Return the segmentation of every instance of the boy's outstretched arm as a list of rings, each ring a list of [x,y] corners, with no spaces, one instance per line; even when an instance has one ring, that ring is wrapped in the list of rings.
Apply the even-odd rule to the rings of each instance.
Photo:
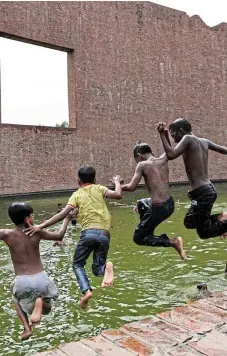
[[[108,198],[115,199],[119,200],[122,199],[122,188],[120,184],[120,175],[117,175],[113,177],[112,181],[115,187],[114,191],[110,189],[106,189],[108,190],[105,192],[105,197]]]
[[[178,157],[185,152],[185,151],[188,147],[189,143],[189,138],[186,134],[182,139],[179,143],[178,143],[176,147],[172,148],[168,140],[170,139],[168,138],[167,140],[165,124],[163,123],[159,123],[156,127],[160,135],[162,142],[166,155],[169,160],[172,160]]]
[[[221,154],[227,154],[227,148],[214,143],[214,142],[207,140],[208,146],[209,149],[213,151],[217,152]]]
[[[63,220],[71,211],[76,209],[69,205],[65,205],[67,206],[60,212],[56,214],[52,217],[41,224],[33,226],[32,225],[28,228],[23,231],[27,233],[26,234],[31,236],[35,233],[45,228],[53,225]]]
[[[130,183],[122,185],[121,187],[123,191],[132,191],[136,190],[136,188],[138,184],[142,178],[143,174],[142,162],[139,162],[137,166],[133,177]]]
[[[0,229],[0,240],[4,240],[7,234],[6,229]]]
[[[67,229],[68,224],[71,219],[71,214],[68,214],[63,221],[63,222],[60,228],[57,232],[52,232],[44,230],[41,230],[39,233],[40,238],[44,240],[59,241],[61,241],[63,238]]]

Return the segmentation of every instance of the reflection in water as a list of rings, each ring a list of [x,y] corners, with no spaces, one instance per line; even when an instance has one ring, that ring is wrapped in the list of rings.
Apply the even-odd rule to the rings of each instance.
[[[112,216],[111,246],[109,256],[115,265],[115,273],[116,279],[113,287],[105,290],[100,288],[101,280],[91,274],[91,258],[88,262],[86,267],[94,289],[94,296],[87,311],[80,310],[78,306],[80,295],[71,266],[75,245],[79,238],[79,228],[70,225],[68,236],[69,243],[63,248],[54,248],[51,243],[45,241],[41,243],[41,254],[44,265],[49,275],[54,279],[60,290],[61,294],[59,301],[55,303],[52,314],[44,317],[41,324],[37,326],[31,339],[22,343],[17,339],[21,327],[11,306],[10,284],[14,276],[9,254],[6,246],[2,243],[0,247],[0,267],[1,271],[0,288],[0,324],[2,336],[0,340],[0,355],[32,355],[36,352],[55,347],[62,342],[66,342],[93,335],[104,329],[118,327],[124,323],[140,319],[178,305],[183,305],[194,296],[201,297],[201,293],[196,286],[203,280],[207,285],[208,291],[212,293],[223,290],[227,285],[227,280],[224,275],[227,257],[226,252],[226,242],[217,238],[206,240],[200,240],[194,230],[186,230],[183,225],[183,218],[188,206],[187,187],[171,189],[176,204],[175,211],[169,220],[158,227],[157,232],[161,233],[166,232],[170,237],[179,235],[183,238],[188,259],[187,263],[182,263],[173,249],[169,248],[159,248],[143,247],[135,245],[132,240],[133,231],[138,222],[138,216],[132,212],[132,208],[137,200],[148,195],[146,191],[139,190],[133,194],[126,194],[120,205],[108,203]],[[36,222],[42,221],[55,213],[59,197],[41,199],[35,199],[29,202],[34,206]],[[226,185],[218,185],[219,199],[214,209],[215,213],[227,208],[225,197]],[[9,201],[1,201],[0,226],[5,227],[10,223],[7,217],[7,208]],[[61,203],[66,204],[68,197],[61,198]]]

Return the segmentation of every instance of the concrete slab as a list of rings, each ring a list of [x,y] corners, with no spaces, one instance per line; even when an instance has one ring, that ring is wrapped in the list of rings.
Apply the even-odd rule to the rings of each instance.
[[[66,356],[98,356],[99,354],[92,349],[83,344],[83,343],[79,341],[77,342],[72,342],[60,345],[59,348],[64,354]]]
[[[168,322],[176,325],[195,333],[204,333],[212,330],[212,324],[202,323],[198,320],[193,319],[182,313],[175,312],[177,311],[173,309],[159,314],[156,316]]]
[[[189,305],[194,308],[198,308],[199,309],[217,316],[221,318],[222,319],[226,320],[227,318],[227,310],[222,309],[212,304],[208,303],[208,302],[205,298],[204,300],[200,300],[195,302]]]
[[[127,324],[122,326],[121,330],[125,331],[131,335],[131,336],[135,337],[141,341],[154,347],[156,346],[160,346],[160,344],[163,348],[170,347],[177,344],[177,341],[170,335],[168,335],[160,330],[154,327],[150,329],[146,328],[143,324],[138,322],[134,322],[134,323]]]
[[[136,356],[198,356],[202,354],[209,356],[227,356],[227,291],[205,299],[190,303],[186,306],[173,308],[173,309],[159,314],[155,317],[149,318],[123,325],[120,329],[103,331],[99,336],[70,343],[61,345],[57,349],[37,354],[35,356]]]
[[[139,320],[139,324],[145,325],[148,328],[152,328],[154,327],[166,333],[178,341],[183,342],[185,342],[192,337],[191,333],[187,330],[175,325],[169,323],[163,320],[153,317],[154,318],[144,319],[140,321]]]
[[[226,356],[227,354],[227,337],[226,335],[215,330],[214,330],[208,334],[197,341],[189,341],[188,345],[193,348],[197,351],[205,355],[210,356]]]
[[[217,297],[216,295],[215,297],[207,299],[207,302],[210,304],[222,309],[227,310],[227,300],[223,299],[222,298],[221,296]],[[227,299],[226,296],[225,298]]]
[[[115,341],[123,338],[127,336],[127,334],[126,334],[122,331],[118,329],[114,330],[115,329],[112,329],[104,331],[100,334],[104,337],[111,341]]]
[[[128,338],[121,339],[117,341],[117,344],[126,348],[127,350],[132,351],[137,355],[142,356],[147,356],[154,355],[155,351],[151,347],[146,345],[135,338],[131,337],[126,337]]]
[[[199,356],[199,355],[201,356],[201,353],[199,353],[189,347],[185,345],[177,347],[172,350],[168,352],[168,355],[175,356],[197,356],[195,355]]]
[[[81,342],[92,349],[98,353],[98,355],[107,356],[131,356],[135,353],[133,353],[111,342],[99,335],[99,336],[87,339],[82,339]]]

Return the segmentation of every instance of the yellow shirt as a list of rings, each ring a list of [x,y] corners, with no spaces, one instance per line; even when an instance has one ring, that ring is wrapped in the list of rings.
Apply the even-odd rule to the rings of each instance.
[[[108,189],[104,186],[95,184],[90,184],[78,189],[75,193],[73,193],[68,202],[68,205],[79,208],[78,220],[82,226],[82,230],[95,228],[96,229],[103,229],[109,231],[111,226],[111,217],[105,202],[104,197]]]

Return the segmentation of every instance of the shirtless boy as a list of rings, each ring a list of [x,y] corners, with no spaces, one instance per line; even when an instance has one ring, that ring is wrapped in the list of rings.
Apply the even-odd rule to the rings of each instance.
[[[139,245],[159,247],[158,246],[175,248],[182,260],[187,260],[183,248],[183,242],[181,237],[169,238],[165,233],[159,236],[155,236],[154,233],[155,228],[162,222],[168,218],[174,211],[174,201],[169,192],[169,177],[168,160],[165,153],[158,158],[155,158],[149,145],[145,143],[138,143],[134,148],[133,152],[135,160],[137,164],[134,175],[130,183],[121,186],[123,191],[134,191],[143,176],[147,187],[152,199],[143,199],[139,201],[137,205],[140,216],[140,223],[136,229],[133,238],[135,243]]]
[[[115,189],[111,190],[104,186],[96,184],[96,171],[92,166],[84,165],[78,170],[78,183],[80,188],[71,196],[65,208],[60,212],[40,225],[27,229],[27,233],[31,235],[35,232],[52,225],[62,220],[71,210],[79,209],[78,220],[82,224],[82,229],[80,234],[80,238],[75,251],[73,263],[73,269],[75,274],[81,291],[83,295],[80,302],[80,306],[84,309],[88,307],[88,302],[92,297],[92,290],[84,268],[87,260],[91,253],[93,253],[93,259],[92,270],[95,276],[104,276],[101,286],[106,287],[112,284],[114,276],[113,269],[113,265],[111,261],[107,262],[107,258],[110,242],[111,217],[105,202],[105,198],[118,199],[122,199],[122,193],[120,183],[120,176],[116,176],[112,179],[115,185]]]
[[[198,234],[201,239],[205,239],[219,236],[226,237],[227,227],[226,213],[225,212],[218,215],[211,215],[211,211],[214,203],[217,197],[216,191],[208,176],[208,153],[210,149],[221,154],[227,154],[227,148],[223,146],[218,145],[207,139],[198,137],[193,134],[191,125],[186,119],[180,118],[174,121],[169,127],[170,134],[174,140],[178,144],[173,148],[166,139],[166,134],[168,131],[164,123],[158,123],[157,128],[163,144],[164,149],[169,160],[173,160],[181,155],[183,155],[184,164],[188,179],[192,190],[187,193],[191,201],[191,205],[185,217],[184,222],[185,227],[189,229],[196,229]]]
[[[10,218],[16,227],[13,229],[0,229],[0,240],[2,240],[8,245],[12,260],[16,277],[12,285],[13,299],[17,314],[23,324],[24,330],[20,336],[20,340],[25,340],[32,336],[32,325],[40,322],[42,314],[48,314],[51,310],[51,299],[58,299],[59,292],[57,287],[44,270],[40,257],[39,244],[41,240],[53,240],[51,241],[61,240],[65,234],[70,217],[66,217],[61,227],[58,232],[41,231],[36,233],[31,237],[24,234],[24,229],[33,225],[33,210],[31,206],[25,203],[14,203],[9,206],[8,213]],[[29,322],[27,314],[31,314]]]

